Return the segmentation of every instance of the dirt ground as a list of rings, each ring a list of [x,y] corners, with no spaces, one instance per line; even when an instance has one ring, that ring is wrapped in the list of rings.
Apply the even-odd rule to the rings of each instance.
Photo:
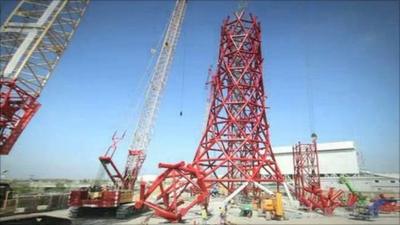
[[[263,217],[259,216],[256,211],[251,218],[243,217],[239,217],[240,208],[235,207],[228,207],[227,219],[230,224],[255,224],[259,225],[264,224],[400,224],[400,214],[381,214],[378,218],[374,218],[369,221],[355,220],[350,218],[349,213],[343,209],[335,209],[335,216],[327,217],[314,212],[305,212],[292,209],[290,207],[286,207],[285,214],[288,220],[279,221],[267,220]],[[91,216],[83,218],[73,219],[73,225],[118,225],[149,224],[168,224],[168,221],[153,216],[152,211],[123,220],[118,220],[112,217],[114,215]],[[202,224],[199,206],[194,206],[184,218],[183,224]],[[214,199],[210,204],[209,210],[211,214],[207,223],[208,225],[213,224],[219,224],[218,207],[222,199]],[[68,210],[59,210],[51,212],[43,213],[42,214],[59,217],[68,218]]]

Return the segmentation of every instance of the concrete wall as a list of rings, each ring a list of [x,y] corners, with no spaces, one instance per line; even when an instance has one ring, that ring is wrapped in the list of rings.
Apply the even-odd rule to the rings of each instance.
[[[400,186],[400,180],[397,178],[377,177],[365,175],[361,176],[347,177],[350,182],[352,186],[356,191],[372,193],[394,193],[399,194]],[[347,191],[347,187],[343,184],[338,183],[339,179],[338,177],[321,177],[321,184],[324,189],[331,187]]]

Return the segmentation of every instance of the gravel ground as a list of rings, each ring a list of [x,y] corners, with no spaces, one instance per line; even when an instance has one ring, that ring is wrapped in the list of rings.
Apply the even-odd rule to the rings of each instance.
[[[304,212],[291,209],[287,207],[286,215],[289,220],[277,221],[266,221],[264,217],[258,217],[257,212],[254,212],[253,218],[239,217],[239,208],[232,207],[228,209],[227,220],[232,224],[253,224],[257,225],[266,224],[400,224],[400,214],[381,214],[381,216],[370,221],[363,221],[351,219],[348,215],[350,213],[340,209],[335,210],[335,215],[331,217],[326,217],[314,212]],[[99,217],[97,216],[92,216],[84,218],[74,219],[73,222],[74,225],[122,225],[145,224],[168,224],[168,221],[153,216],[152,212],[148,212],[125,220],[120,220],[114,219],[112,215]],[[196,206],[184,217],[185,219],[184,224],[201,224],[200,207]],[[212,215],[210,216],[207,224],[219,224],[218,207],[222,199],[214,199],[210,204],[210,211]],[[41,214],[59,217],[68,218],[68,210],[58,210]]]

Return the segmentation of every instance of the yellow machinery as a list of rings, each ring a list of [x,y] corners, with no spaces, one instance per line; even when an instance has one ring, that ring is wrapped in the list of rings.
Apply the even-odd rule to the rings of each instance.
[[[282,197],[282,193],[278,192],[273,196],[269,196],[271,197],[264,198],[259,201],[260,204],[256,204],[261,212],[266,218],[268,220],[272,219],[277,220],[282,220],[284,217],[284,211]]]

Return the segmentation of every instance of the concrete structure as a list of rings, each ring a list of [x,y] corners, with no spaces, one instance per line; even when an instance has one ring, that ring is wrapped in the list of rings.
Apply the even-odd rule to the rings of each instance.
[[[351,183],[354,189],[361,192],[368,193],[375,193],[373,194],[382,193],[390,193],[397,194],[394,196],[399,196],[400,182],[399,178],[385,176],[375,175],[377,174],[368,173],[361,171],[360,175],[348,177],[348,179]],[[326,189],[330,187],[347,191],[348,190],[345,185],[338,182],[339,178],[334,176],[330,177],[321,177],[321,183],[322,187]]]
[[[345,141],[341,142],[318,143],[317,145],[319,161],[320,173],[321,175],[336,174],[357,174],[360,172],[356,148],[353,141]],[[282,173],[286,175],[293,175],[293,165],[292,146],[281,146],[279,147],[273,147],[273,151],[275,155],[277,161]]]

